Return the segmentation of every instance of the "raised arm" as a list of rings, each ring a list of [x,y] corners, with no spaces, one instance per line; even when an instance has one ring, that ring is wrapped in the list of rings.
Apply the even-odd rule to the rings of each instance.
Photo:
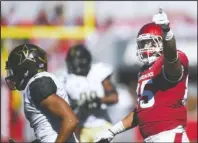
[[[163,28],[162,28],[164,32],[163,44],[164,62],[164,73],[166,78],[171,82],[176,82],[180,80],[182,76],[183,72],[183,68],[177,52],[176,45],[176,41],[171,29],[170,29],[168,25],[165,29]]]
[[[158,14],[154,15],[153,20],[155,23],[161,25],[163,32],[164,36],[163,34],[163,59],[164,63],[163,70],[164,76],[166,79],[167,80],[171,82],[178,82],[181,78],[183,74],[183,67],[179,58],[176,46],[176,42],[175,37],[169,25],[169,21],[167,17],[166,13],[163,12],[161,8],[160,11]]]

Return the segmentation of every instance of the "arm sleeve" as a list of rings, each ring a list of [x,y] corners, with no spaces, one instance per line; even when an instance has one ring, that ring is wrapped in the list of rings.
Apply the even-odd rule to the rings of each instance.
[[[130,126],[135,127],[137,125],[138,125],[137,112],[137,108],[136,108],[132,111],[134,112],[132,125]]]
[[[44,99],[53,94],[56,93],[57,89],[57,87],[55,83],[54,82],[51,77],[42,77],[40,78],[39,78],[35,80],[31,83],[29,87],[31,99],[33,100],[33,102],[37,104]]]
[[[164,66],[162,70],[164,78],[168,81],[171,82],[175,83],[180,81],[180,80],[184,78],[182,77],[186,77],[188,75],[189,71],[189,62],[187,57],[186,54],[178,50],[177,51],[178,57],[181,62],[182,70],[182,74],[178,81],[173,81],[175,82],[168,80],[167,75],[164,70]]]
[[[189,62],[188,58],[185,53],[182,52],[178,50],[177,53],[178,51],[178,56],[180,60],[182,65],[184,68],[184,75],[187,75],[189,71]]]

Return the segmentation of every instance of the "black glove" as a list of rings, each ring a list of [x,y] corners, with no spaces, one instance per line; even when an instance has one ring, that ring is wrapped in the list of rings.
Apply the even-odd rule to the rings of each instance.
[[[16,143],[14,139],[10,138],[9,139],[9,143]]]
[[[167,24],[163,24],[161,25],[163,32],[167,33],[168,32],[170,31],[170,24],[169,23]]]

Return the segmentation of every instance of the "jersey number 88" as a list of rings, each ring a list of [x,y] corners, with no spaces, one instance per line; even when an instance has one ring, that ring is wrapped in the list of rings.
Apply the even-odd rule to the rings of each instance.
[[[92,91],[88,93],[84,92],[80,94],[80,99],[84,101],[91,101],[97,97],[97,93],[94,91]]]

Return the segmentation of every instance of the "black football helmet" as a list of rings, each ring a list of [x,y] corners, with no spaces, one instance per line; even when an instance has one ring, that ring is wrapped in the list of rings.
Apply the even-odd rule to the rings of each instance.
[[[11,90],[24,90],[26,86],[27,83],[31,77],[40,72],[47,71],[47,56],[45,51],[39,47],[35,45],[31,44],[24,44],[18,46],[12,50],[8,57],[8,59],[6,63],[7,76],[5,79],[8,86]]]
[[[87,48],[82,44],[77,44],[79,45],[76,45],[70,48],[66,57],[66,63],[68,70],[69,73],[72,73],[78,75],[87,76],[88,73],[90,69],[92,60],[91,55]]]

